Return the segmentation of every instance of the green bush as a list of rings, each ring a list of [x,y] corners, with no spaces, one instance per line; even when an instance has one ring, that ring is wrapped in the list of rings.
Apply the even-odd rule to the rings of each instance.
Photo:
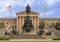
[[[9,38],[3,37],[1,37],[0,40],[9,40]]]
[[[60,40],[60,38],[55,38],[52,40]]]

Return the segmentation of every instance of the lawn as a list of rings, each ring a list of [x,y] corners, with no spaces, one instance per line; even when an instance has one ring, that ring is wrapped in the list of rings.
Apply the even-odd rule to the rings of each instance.
[[[60,40],[56,40],[46,41],[14,41],[4,40],[0,40],[0,42],[60,42]]]

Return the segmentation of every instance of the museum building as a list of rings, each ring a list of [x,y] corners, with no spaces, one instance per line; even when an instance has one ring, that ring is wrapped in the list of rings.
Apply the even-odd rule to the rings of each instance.
[[[11,28],[15,28],[19,31],[22,31],[22,28],[24,24],[25,18],[27,15],[26,11],[24,11],[16,13],[16,18],[10,18],[12,19],[8,18],[0,18],[0,22],[4,23],[6,29]],[[40,14],[31,10],[30,14],[29,15],[31,18],[34,29],[32,30],[35,31],[38,29],[39,29],[39,25],[42,20],[46,21],[45,22],[45,25],[58,22],[60,19],[52,18],[39,18],[39,16]]]

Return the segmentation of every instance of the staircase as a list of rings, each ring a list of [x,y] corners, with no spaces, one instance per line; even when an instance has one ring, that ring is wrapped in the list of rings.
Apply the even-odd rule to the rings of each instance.
[[[21,34],[19,35],[10,35],[9,38],[12,39],[40,39],[41,37],[36,34]]]

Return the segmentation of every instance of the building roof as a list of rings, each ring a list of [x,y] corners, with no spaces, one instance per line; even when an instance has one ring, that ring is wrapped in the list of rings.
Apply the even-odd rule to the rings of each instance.
[[[60,18],[38,18],[41,20],[60,20]]]
[[[27,13],[25,12],[27,11],[24,11],[16,13],[17,14]],[[39,14],[39,13],[32,11],[30,12],[34,14]]]
[[[0,18],[1,21],[1,19],[8,20],[10,20],[8,19],[12,20],[17,18]]]
[[[39,18],[39,20],[60,20],[60,18]],[[16,20],[16,18],[0,18],[0,20]]]

